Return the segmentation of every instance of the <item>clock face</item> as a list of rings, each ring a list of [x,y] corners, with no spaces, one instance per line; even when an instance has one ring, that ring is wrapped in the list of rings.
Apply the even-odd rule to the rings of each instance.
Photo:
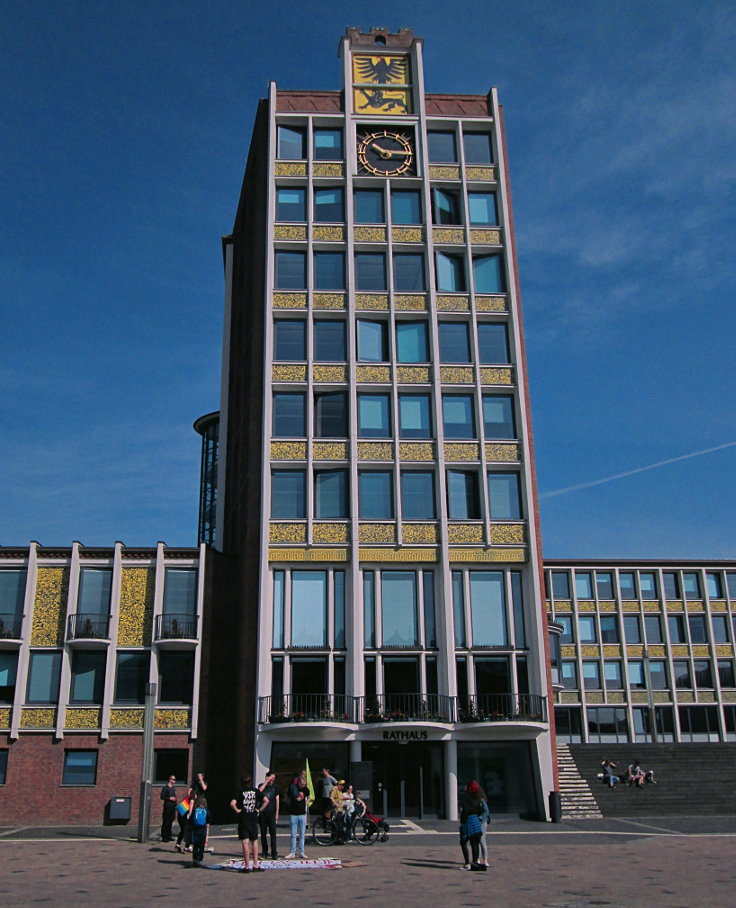
[[[376,129],[364,135],[359,139],[358,150],[358,160],[364,171],[374,175],[387,176],[392,176],[413,172],[412,167],[414,159],[414,153],[411,136],[405,133],[384,129]]]

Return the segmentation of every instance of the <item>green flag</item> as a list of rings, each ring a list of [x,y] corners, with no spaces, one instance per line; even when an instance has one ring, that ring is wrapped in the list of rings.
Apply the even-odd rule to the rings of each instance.
[[[315,799],[315,793],[310,770],[308,758],[306,760],[306,778],[308,789],[309,796],[308,799],[308,805],[310,806],[314,803]]]

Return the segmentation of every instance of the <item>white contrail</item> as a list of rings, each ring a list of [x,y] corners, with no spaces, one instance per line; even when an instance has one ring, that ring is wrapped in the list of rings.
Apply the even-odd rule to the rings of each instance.
[[[633,475],[681,461],[711,453],[736,446],[736,441],[731,441],[720,445],[671,458],[649,465],[630,470],[599,479],[539,494],[541,498],[549,498],[611,482]]]

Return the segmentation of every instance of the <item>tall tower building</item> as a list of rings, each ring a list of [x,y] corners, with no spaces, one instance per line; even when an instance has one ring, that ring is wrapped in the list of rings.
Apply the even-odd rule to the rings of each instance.
[[[548,645],[525,357],[502,114],[495,88],[486,95],[428,94],[424,89],[422,42],[409,31],[348,29],[340,44],[342,91],[281,90],[273,82],[259,106],[234,231],[224,242],[226,301],[215,544],[222,553],[212,610],[222,609],[212,628],[209,702],[226,694],[226,682],[216,679],[216,653],[237,655],[237,685],[231,685],[229,727],[209,736],[212,759],[228,743],[241,751],[222,771],[226,776],[241,768],[289,773],[305,764],[358,774],[378,810],[456,818],[458,785],[474,777],[491,793],[496,810],[548,816],[548,794],[556,788]]]

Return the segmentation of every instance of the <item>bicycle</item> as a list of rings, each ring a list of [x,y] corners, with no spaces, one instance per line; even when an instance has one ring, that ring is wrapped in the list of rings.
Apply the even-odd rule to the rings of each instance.
[[[353,840],[362,845],[372,845],[378,838],[378,827],[373,820],[365,817],[359,817],[352,823],[348,823],[341,829],[334,815],[332,814],[328,817],[318,816],[311,825],[312,841],[319,846],[326,847],[338,844],[346,844]]]

